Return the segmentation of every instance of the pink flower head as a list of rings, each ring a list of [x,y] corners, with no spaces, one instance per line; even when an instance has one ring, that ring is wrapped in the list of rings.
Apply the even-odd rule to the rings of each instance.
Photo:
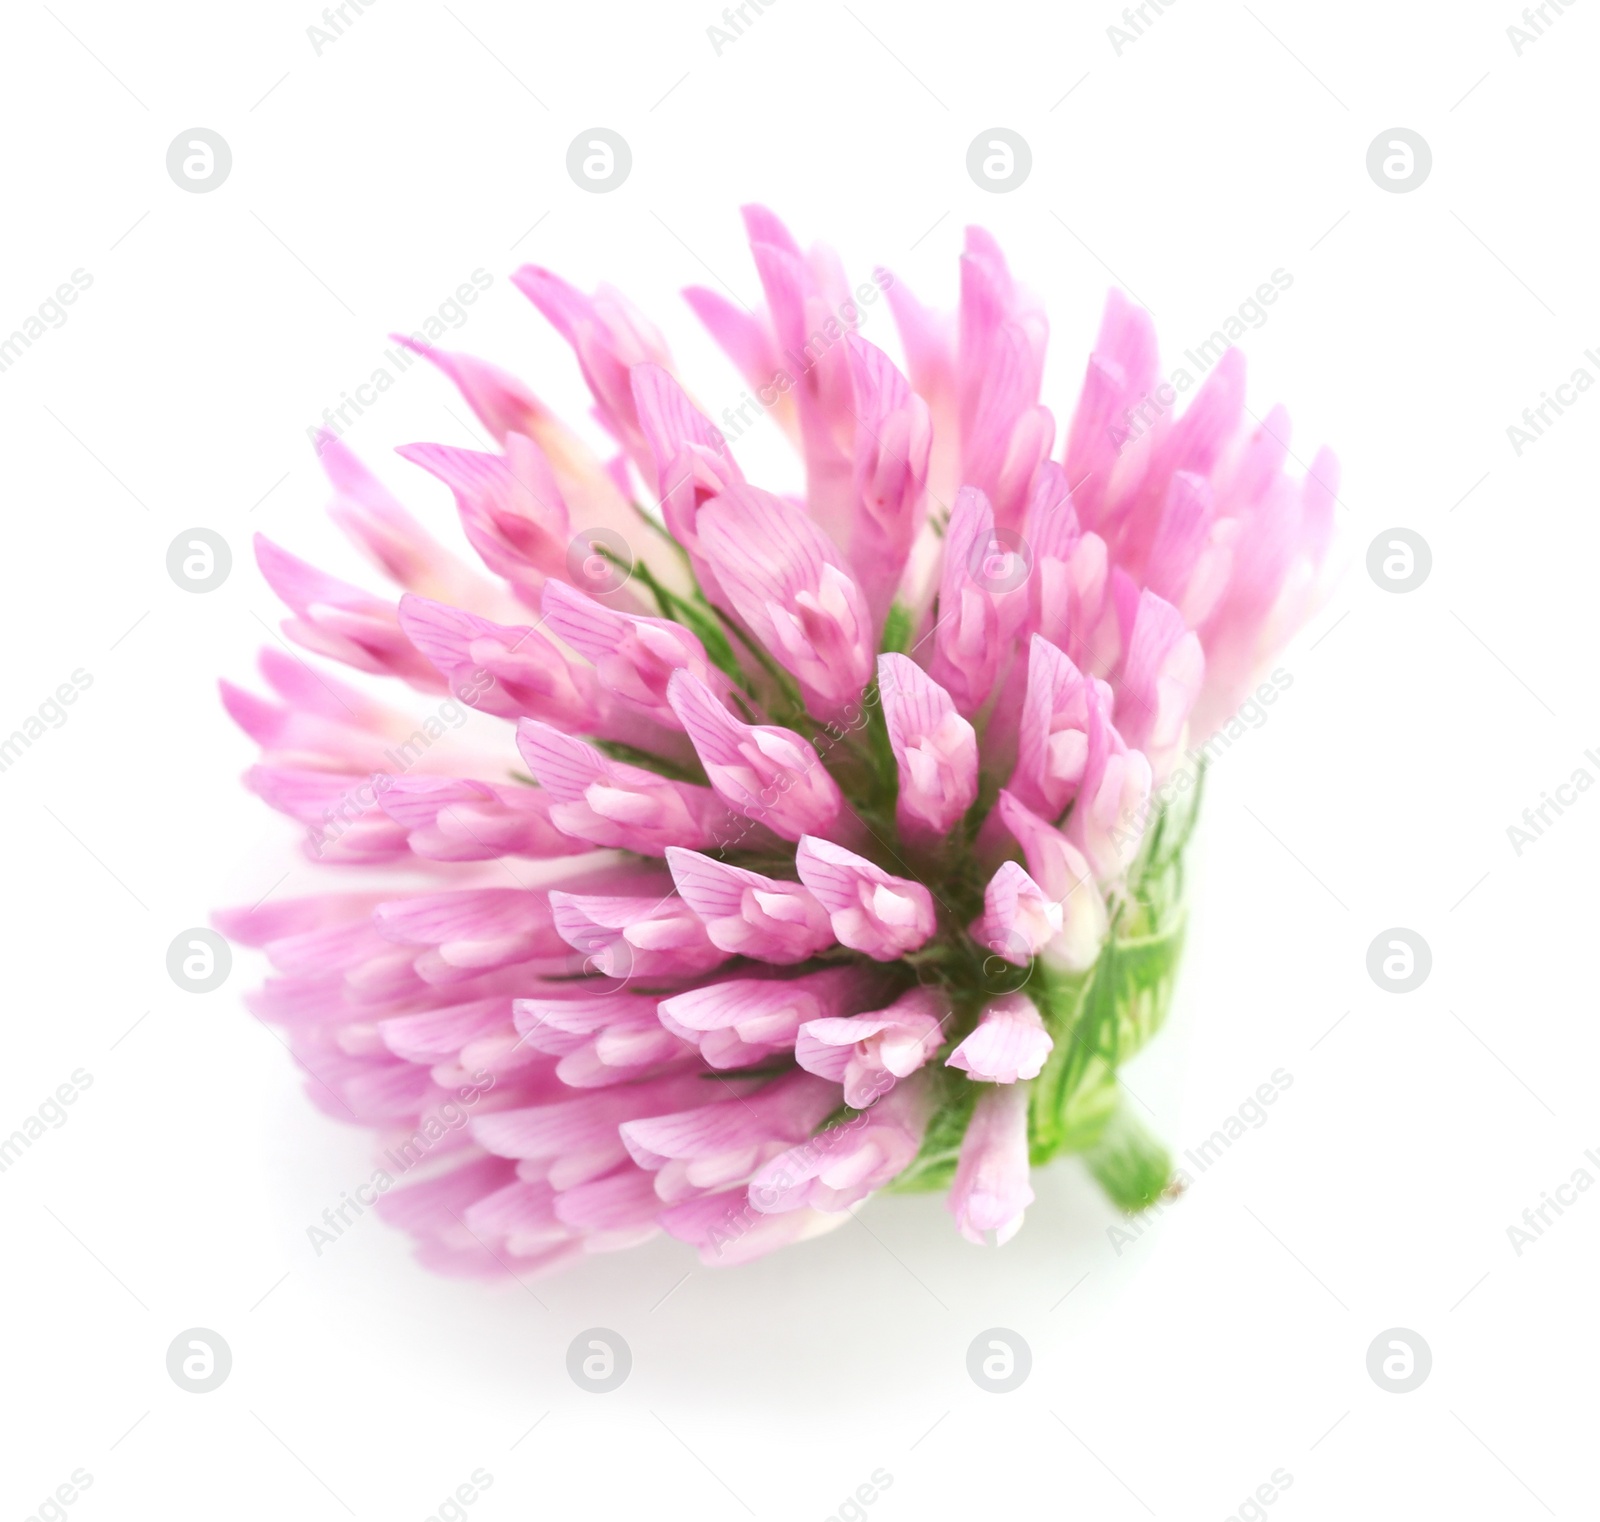
[[[882,962],[893,961],[926,943],[936,928],[933,900],[927,888],[920,883],[889,874],[866,859],[828,841],[806,835],[796,851],[796,866],[801,879],[827,910],[838,942]]]
[[[947,1065],[967,1071],[972,1079],[1007,1085],[1038,1076],[1053,1046],[1036,1005],[1019,992],[995,1000],[984,1008],[978,1026],[956,1047],[947,1060]]]
[[[709,415],[692,402],[660,332],[622,296],[529,265],[512,278],[575,356],[606,444],[599,455],[518,379],[486,361],[406,340],[481,423],[490,445],[403,444],[421,492],[454,503],[453,547],[434,540],[330,427],[316,437],[337,523],[384,584],[337,579],[263,539],[256,552],[296,650],[263,651],[260,693],[223,683],[224,707],[260,750],[245,785],[304,832],[302,872],[339,873],[322,888],[218,915],[225,936],[262,952],[269,972],[248,1008],[279,1030],[317,1105],[372,1135],[395,1179],[380,1208],[441,1270],[539,1273],[666,1234],[726,1266],[834,1229],[875,1189],[946,1182],[959,1229],[972,1240],[1006,1240],[1032,1200],[1029,1164],[1096,1143],[1095,1085],[1162,1016],[1184,916],[1168,854],[1189,827],[1178,758],[1226,718],[1328,591],[1338,469],[1326,451],[1292,479],[1284,411],[1250,421],[1241,351],[1228,349],[1182,407],[1166,383],[1149,317],[1113,291],[1077,398],[1046,396],[1047,317],[985,231],[967,233],[954,312],[923,303],[882,267],[850,275],[827,247],[805,248],[770,210],[750,206],[744,218],[762,297],[752,308],[702,288],[686,294],[747,388]],[[802,490],[787,496],[745,478],[743,434],[766,418],[795,446]],[[1050,1043],[1084,1011],[1117,1023],[1088,1067]],[[336,679],[334,664],[387,684],[389,699]],[[893,318],[905,364],[890,359],[876,325]],[[1138,957],[1138,977],[1100,975],[1122,954]]]
[[[794,1046],[796,1061],[808,1071],[843,1084],[845,1104],[863,1110],[928,1061],[940,1047],[950,1011],[939,997],[927,989],[912,989],[885,1009],[849,1017],[812,1019],[800,1027]]]

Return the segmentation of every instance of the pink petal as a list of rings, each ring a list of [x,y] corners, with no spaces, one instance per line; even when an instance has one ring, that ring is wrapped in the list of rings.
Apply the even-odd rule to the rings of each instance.
[[[809,1021],[852,1012],[871,1002],[874,987],[857,968],[842,966],[792,978],[730,978],[661,1000],[657,1013],[665,1028],[697,1044],[710,1067],[724,1069],[756,1065],[774,1052],[792,1049],[801,1026]]]
[[[879,689],[890,742],[899,770],[898,811],[903,829],[940,838],[952,830],[977,798],[979,759],[974,727],[958,714],[950,695],[909,658],[891,652],[878,658]]]
[[[803,961],[835,942],[828,915],[811,893],[799,884],[779,881],[690,850],[668,847],[665,854],[681,897],[703,922],[713,943],[728,952],[782,965]]]
[[[530,771],[551,799],[550,819],[564,833],[599,845],[628,849],[650,855],[661,855],[669,844],[690,847],[714,846],[738,837],[739,825],[709,788],[675,781],[641,768],[612,760],[593,746],[548,724],[529,719],[518,725],[517,746]]]
[[[795,676],[812,712],[823,719],[837,718],[860,694],[872,674],[872,623],[859,589],[845,570],[838,549],[814,523],[776,497],[745,486],[734,486],[702,507],[698,522],[703,550],[735,611],[783,666]]]
[[[982,1246],[992,1231],[997,1246],[1007,1241],[1021,1228],[1024,1213],[1035,1197],[1029,1182],[1028,1127],[1028,1090],[1023,1083],[985,1086],[979,1095],[961,1145],[958,1166],[948,1202],[961,1232],[969,1240]]]
[[[947,1066],[965,1070],[974,1079],[1002,1085],[1037,1077],[1054,1045],[1033,1002],[1019,992],[995,1000],[985,1007],[978,1025],[947,1058]]]
[[[678,727],[680,722],[667,698],[669,680],[677,670],[687,671],[718,694],[730,690],[727,678],[711,663],[698,636],[677,622],[617,611],[563,583],[549,580],[544,587],[541,605],[549,631],[593,663],[599,685],[667,727]]]
[[[1059,831],[1031,811],[1006,789],[1000,791],[996,806],[1001,821],[1022,846],[1031,878],[1062,911],[1063,930],[1042,950],[1050,961],[1074,971],[1093,965],[1108,928],[1107,912],[1088,863],[1080,851]]]
[[[1002,863],[985,889],[985,913],[971,931],[976,940],[996,955],[1017,966],[1025,966],[1060,934],[1063,927],[1063,906],[1049,896],[1017,862],[1009,861]]]
[[[710,941],[697,917],[675,896],[584,895],[553,889],[549,895],[551,920],[558,935],[585,958],[585,968],[591,965],[607,978],[623,980],[684,976],[705,972],[725,961],[727,955]]]
[[[932,896],[923,884],[891,875],[864,858],[823,839],[805,835],[797,848],[796,865],[801,879],[829,913],[835,935],[841,943],[881,961],[896,960],[930,940],[937,926]]]
[[[688,672],[674,674],[667,685],[671,707],[687,731],[713,787],[726,803],[748,820],[760,822],[784,839],[797,840],[804,834],[830,832],[844,804],[841,793],[813,747],[798,733],[778,726],[746,724],[735,718],[711,689]]]

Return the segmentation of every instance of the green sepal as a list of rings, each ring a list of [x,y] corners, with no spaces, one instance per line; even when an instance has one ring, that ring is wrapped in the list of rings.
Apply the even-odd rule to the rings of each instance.
[[[703,768],[697,761],[692,765],[681,764],[623,742],[595,737],[589,742],[611,759],[675,780],[705,786],[707,781]]]
[[[1071,1132],[1082,1129],[1082,1115],[1068,1116],[1071,1103],[1078,1091],[1093,1091],[1110,1072],[1090,1047],[1080,1046],[1085,1010],[1092,992],[1099,964],[1086,972],[1071,974],[1056,972],[1037,960],[1025,991],[1037,1005],[1053,1044],[1045,1066],[1031,1084],[1029,1124],[1031,1163],[1039,1166],[1063,1150]],[[1096,1133],[1087,1136],[1085,1144],[1093,1142]]]
[[[934,1092],[935,1108],[916,1159],[888,1186],[895,1192],[916,1192],[946,1189],[953,1179],[959,1158],[960,1147],[981,1086],[969,1080],[964,1072],[941,1066],[929,1069],[929,1078]]]
[[[1092,970],[1065,975],[1038,963],[1027,991],[1039,1008],[1054,1045],[1045,1066],[1033,1084],[1030,1099],[1030,1158],[1036,1166],[1063,1152],[1087,1150],[1098,1142],[1113,1109],[1115,1069],[1157,1033],[1169,1010],[1186,922],[1181,910],[1157,933],[1118,940],[1114,930]]]
[[[882,653],[904,653],[909,642],[911,633],[911,611],[905,604],[896,601],[892,603],[885,620],[881,645]]]
[[[1091,1060],[1054,1116],[1048,1134],[1042,1137],[1037,1129],[1037,1088],[1030,1096],[1030,1164],[1037,1167],[1058,1155],[1087,1152],[1103,1136],[1116,1104],[1118,1091],[1113,1070],[1100,1059]]]

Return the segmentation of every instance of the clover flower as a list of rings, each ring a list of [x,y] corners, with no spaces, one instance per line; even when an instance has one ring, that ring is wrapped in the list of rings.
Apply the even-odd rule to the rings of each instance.
[[[755,400],[796,444],[805,472],[799,497],[747,481],[726,433],[691,401],[656,330],[610,289],[591,296],[532,266],[514,280],[573,348],[613,454],[599,459],[519,381],[472,357],[424,348],[495,440],[495,453],[420,443],[399,451],[452,492],[477,569],[443,549],[335,437],[319,439],[339,524],[399,591],[380,597],[259,541],[261,571],[292,612],[284,632],[304,650],[413,689],[410,706],[385,703],[269,647],[260,658],[270,700],[224,684],[226,707],[263,751],[246,785],[308,830],[307,852],[341,886],[218,916],[227,935],[264,950],[273,972],[251,1007],[283,1032],[323,1109],[377,1132],[379,1208],[444,1269],[527,1272],[669,1233],[725,1264],[831,1229],[875,1189],[945,1189],[958,1228],[973,1241],[1010,1239],[1033,1198],[1030,1169],[1076,1151],[1123,1209],[1145,1207],[1168,1185],[1169,1159],[1123,1104],[1116,1070],[1164,1018],[1183,930],[1182,857],[1204,773],[1196,752],[1323,595],[1337,471],[1325,451],[1298,480],[1285,474],[1287,417],[1245,422],[1243,358],[1230,348],[1174,416],[1148,316],[1112,292],[1075,411],[1063,432],[1039,398],[1048,324],[986,233],[968,233],[955,319],[927,310],[883,269],[853,289],[828,249],[802,250],[772,214],[745,212],[766,306],[754,315],[704,289],[687,296],[755,393],[722,420],[741,431]],[[861,335],[870,302],[892,308],[907,369]]]

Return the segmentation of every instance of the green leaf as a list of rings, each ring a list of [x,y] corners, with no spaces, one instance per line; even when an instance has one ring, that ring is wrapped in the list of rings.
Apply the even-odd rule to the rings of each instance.
[[[1086,1165],[1114,1204],[1129,1214],[1148,1208],[1160,1198],[1172,1179],[1171,1157],[1164,1146],[1148,1133],[1132,1111],[1125,1093],[1116,1088],[1114,1106],[1100,1138],[1084,1155]]]

